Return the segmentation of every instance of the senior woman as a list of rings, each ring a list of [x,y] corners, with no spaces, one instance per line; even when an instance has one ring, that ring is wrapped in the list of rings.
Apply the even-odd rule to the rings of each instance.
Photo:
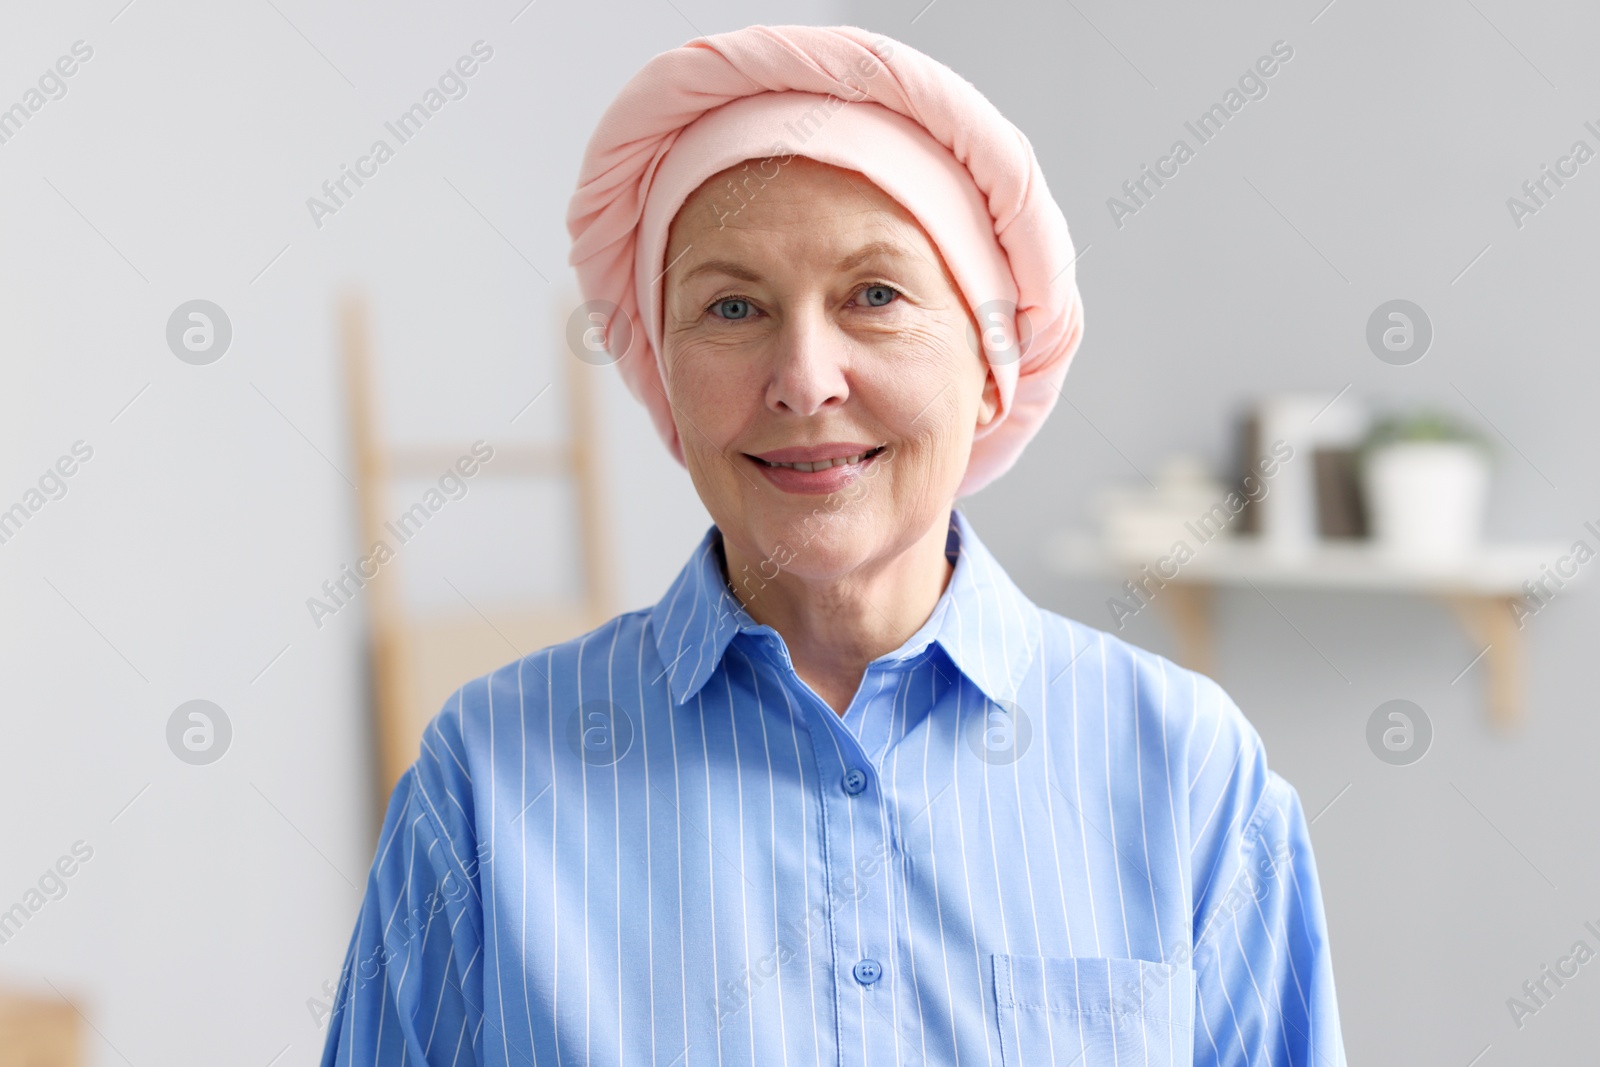
[[[1321,899],[1304,814],[1293,788],[1267,767],[1258,735],[1215,682],[1028,601],[953,503],[1006,471],[1048,412],[1082,333],[1071,240],[1027,141],[968,82],[912,48],[855,28],[751,27],[657,55],[623,90],[594,133],[568,217],[579,278],[629,385],[690,477],[715,522],[661,601],[462,686],[427,730],[420,758],[395,789],[332,1014],[324,1064],[1342,1064],[1343,1055]]]

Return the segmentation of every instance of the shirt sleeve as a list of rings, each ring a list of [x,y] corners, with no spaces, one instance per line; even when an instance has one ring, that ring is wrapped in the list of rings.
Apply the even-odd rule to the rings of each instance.
[[[392,795],[331,1013],[322,1066],[432,1067],[477,1065],[483,1015],[480,995],[483,961],[478,849],[445,833],[416,766],[403,775]]]
[[[1328,935],[1309,829],[1298,794],[1289,783],[1267,767],[1260,740],[1237,710],[1239,754],[1219,791],[1195,856],[1195,906],[1191,960],[1195,974],[1194,1063],[1205,1067],[1281,1065],[1285,1067],[1345,1067]]]

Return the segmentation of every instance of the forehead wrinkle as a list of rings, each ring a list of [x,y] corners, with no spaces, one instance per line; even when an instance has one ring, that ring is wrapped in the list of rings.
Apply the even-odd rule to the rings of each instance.
[[[841,272],[849,271],[875,259],[914,259],[926,262],[925,258],[914,250],[892,241],[879,239],[867,242],[838,261],[835,269]],[[725,259],[711,259],[698,264],[683,274],[680,280],[686,282],[702,274],[715,272],[753,283],[759,283],[765,279],[759,272],[735,260]]]
[[[866,228],[884,229],[892,226],[911,227],[935,253],[931,259],[924,250],[891,241],[880,241],[885,245],[895,245],[894,251],[880,248],[880,254],[918,259],[937,272],[948,275],[934,242],[917,217],[869,179],[867,183],[876,199],[856,180],[866,176],[803,156],[796,156],[786,177],[770,179],[762,188],[763,195],[742,203],[727,226],[726,221],[714,228],[752,236],[764,232],[786,235],[817,221],[819,216],[839,220],[852,216],[869,216]],[[709,229],[696,209],[724,194],[713,182],[736,168],[731,167],[708,179],[692,192],[670,222],[666,253],[688,235],[681,226],[694,218],[691,228],[703,234]],[[707,264],[678,276],[683,282],[711,268]],[[842,193],[845,186],[856,196],[828,196],[828,185]],[[729,271],[732,276],[753,282],[747,272]],[[822,195],[794,195],[806,187]],[[850,269],[860,261],[852,261],[838,269]]]
[[[695,235],[680,227],[694,217],[692,228],[702,236],[721,230],[735,241],[728,253],[673,274],[672,284],[683,285],[704,274],[717,272],[754,285],[768,280],[764,274],[747,264],[738,245],[766,234],[782,237],[794,235],[824,218],[839,221],[852,217],[862,218],[860,231],[877,231],[887,236],[873,238],[840,259],[834,269],[841,272],[852,270],[874,258],[915,260],[947,281],[960,302],[960,290],[926,228],[903,204],[869,182],[875,200],[850,171],[829,166],[823,174],[804,170],[790,176],[803,186],[831,183],[842,194],[846,186],[855,196],[796,197],[794,180],[781,184],[775,196],[763,197],[743,205],[728,225],[713,227],[698,219],[695,209],[717,192],[710,180],[694,192],[671,222],[667,253],[681,241]],[[913,234],[922,240],[906,242],[905,237]],[[797,162],[813,162],[805,157],[796,157]]]

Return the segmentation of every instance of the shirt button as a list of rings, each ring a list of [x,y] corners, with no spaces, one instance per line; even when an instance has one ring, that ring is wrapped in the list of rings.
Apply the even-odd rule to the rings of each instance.
[[[848,794],[853,796],[859,794],[865,789],[867,782],[867,777],[864,772],[858,769],[852,768],[844,776],[842,781],[843,787]]]
[[[881,976],[881,966],[875,959],[867,958],[857,962],[853,969],[854,976],[862,985],[870,985],[876,982]]]

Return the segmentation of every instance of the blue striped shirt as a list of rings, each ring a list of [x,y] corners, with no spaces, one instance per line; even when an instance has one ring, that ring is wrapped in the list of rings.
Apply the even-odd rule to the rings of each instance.
[[[846,713],[835,714],[794,671],[781,635],[751,618],[724,580],[720,533],[714,525],[660,602],[463,685],[426,730],[420,758],[394,789],[330,1019],[324,1065],[885,1064],[1234,1064],[1342,1067],[1344,1060],[1324,915],[1307,826],[1296,791],[1268,767],[1258,735],[1217,683],[1099,630],[1041,609],[1021,593],[955,509],[946,548],[955,570],[929,619],[899,648],[871,662]]]

